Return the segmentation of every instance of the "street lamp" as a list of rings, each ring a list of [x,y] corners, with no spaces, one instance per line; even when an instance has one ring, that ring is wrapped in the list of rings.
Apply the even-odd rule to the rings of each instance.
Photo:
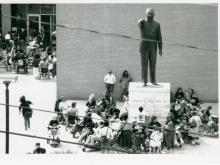
[[[2,81],[6,88],[5,92],[6,104],[5,102],[6,107],[5,105],[6,109],[6,154],[10,153],[9,152],[9,88],[8,88],[10,83],[14,83],[16,82],[18,78],[17,79],[17,75],[7,74],[1,74],[0,77],[0,81]]]

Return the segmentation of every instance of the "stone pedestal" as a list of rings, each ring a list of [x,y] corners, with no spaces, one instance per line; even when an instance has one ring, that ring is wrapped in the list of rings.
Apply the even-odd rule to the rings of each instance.
[[[143,87],[143,83],[139,82],[132,82],[130,83],[129,84],[129,109],[128,107],[129,113],[129,118],[130,120],[136,116],[137,116],[138,112],[139,112],[138,109],[141,105],[144,109],[145,113],[149,116],[155,115],[157,116],[159,121],[163,123],[164,122],[165,122],[167,116],[170,110],[170,83],[158,83],[158,85],[157,86],[149,84],[149,86]]]

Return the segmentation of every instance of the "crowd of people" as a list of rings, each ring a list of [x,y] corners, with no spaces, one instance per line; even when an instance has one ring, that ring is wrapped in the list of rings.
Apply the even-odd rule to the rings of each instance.
[[[79,116],[79,109],[76,102],[67,103],[67,99],[63,96],[56,100],[54,112],[57,114],[49,121],[48,127],[48,131],[54,130],[58,132],[59,126],[64,125],[66,131],[70,132],[75,140],[82,144],[85,147],[98,146],[102,148],[105,146],[118,148],[134,152],[157,153],[172,153],[175,147],[181,148],[185,143],[193,145],[199,145],[200,143],[199,138],[201,134],[212,135],[218,135],[218,116],[212,111],[212,107],[202,108],[200,101],[195,91],[189,88],[184,91],[179,87],[175,93],[174,99],[170,107],[170,111],[165,122],[163,122],[156,116],[148,116],[142,106],[132,111],[137,111],[136,116],[131,118],[129,115],[129,108],[128,104],[129,100],[128,85],[132,80],[127,71],[124,71],[119,82],[122,83],[122,94],[121,99],[124,105],[119,109],[116,106],[116,100],[112,94],[113,90],[106,85],[106,89],[103,93],[102,97],[97,97],[93,93],[89,95],[88,100],[85,105],[87,108],[84,116]],[[33,112],[29,105],[33,104],[23,96],[19,99],[21,103],[19,109],[24,118],[25,131],[26,130],[30,129],[30,119]],[[52,135],[55,137],[59,139],[57,135]],[[111,70],[108,74],[112,75]]]
[[[91,94],[86,104],[87,110],[84,117],[79,116],[77,107],[75,101],[69,108],[65,108],[65,98],[63,97],[56,101],[55,110],[58,115],[57,120],[68,127],[69,132],[73,134],[73,138],[77,138],[79,143],[80,143],[86,147],[104,144],[112,147],[116,147],[137,152],[156,153],[164,153],[162,152],[172,153],[175,147],[181,147],[186,143],[199,146],[200,142],[199,140],[200,134],[217,135],[218,133],[218,117],[213,113],[211,105],[204,109],[201,108],[201,104],[198,97],[193,89],[188,89],[184,93],[182,88],[178,88],[175,94],[175,99],[173,103],[171,103],[170,112],[168,115],[165,123],[161,123],[156,116],[149,116],[145,114],[143,107],[140,106],[137,110],[137,116],[131,120],[129,120],[129,111],[126,109],[129,98],[129,94],[127,90],[123,91],[124,106],[120,110],[116,106],[116,102],[112,95],[112,87],[106,86],[106,90],[101,98],[96,98],[95,94]],[[96,118],[100,120],[94,120],[94,113]],[[112,74],[110,71],[108,74]]]
[[[28,73],[28,68],[33,68],[33,74],[35,78],[54,78],[56,75],[56,46],[55,37],[52,37],[52,39],[50,42],[50,36],[46,35],[45,32],[43,25],[40,33],[35,30],[28,38],[26,32],[24,28],[17,30],[15,34],[12,35],[12,32],[8,32],[4,37],[1,37],[0,42],[1,46],[0,47],[0,62],[5,65],[6,71],[13,71],[20,74],[20,69],[24,69],[24,73]],[[50,34],[53,36],[55,35]]]

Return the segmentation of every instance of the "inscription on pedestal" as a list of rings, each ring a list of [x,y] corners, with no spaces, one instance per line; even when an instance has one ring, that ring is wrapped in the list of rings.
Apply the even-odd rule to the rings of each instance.
[[[170,84],[168,83],[160,83],[159,86],[151,86],[143,87],[143,84],[138,82],[133,82],[129,84],[129,115],[132,117],[136,116],[138,112],[138,108],[141,106],[143,107],[146,114],[150,116],[154,115],[158,116],[158,119],[162,121],[166,118],[169,112],[170,108]]]

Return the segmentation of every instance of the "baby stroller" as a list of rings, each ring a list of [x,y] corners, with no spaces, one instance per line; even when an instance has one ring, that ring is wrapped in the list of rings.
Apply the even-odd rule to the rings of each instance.
[[[60,127],[56,121],[51,121],[50,124],[53,124],[48,126],[49,138],[47,139],[47,143],[54,147],[58,147],[60,143],[60,138],[58,136],[60,132]]]

